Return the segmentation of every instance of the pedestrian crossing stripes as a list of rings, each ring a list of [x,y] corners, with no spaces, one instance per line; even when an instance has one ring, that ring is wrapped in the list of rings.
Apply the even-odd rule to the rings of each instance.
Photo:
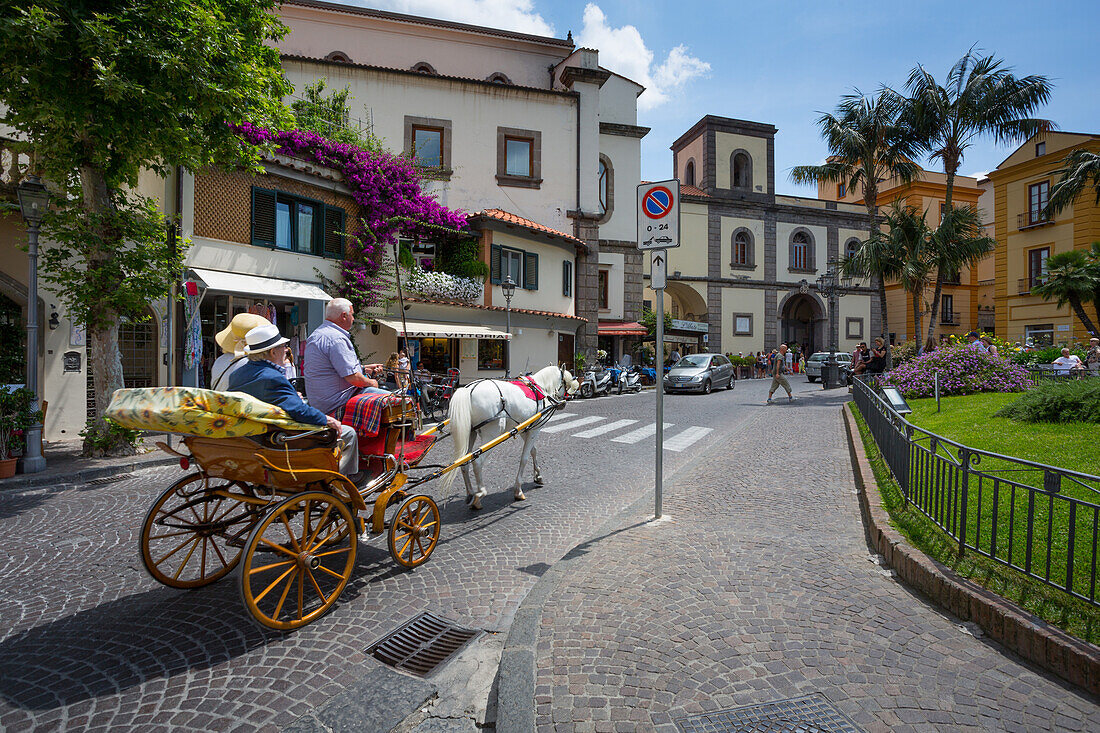
[[[664,441],[664,449],[680,452],[711,432],[711,428],[693,426]]]
[[[656,432],[656,424],[655,422],[620,436],[610,439],[615,442],[631,444],[636,443],[649,437],[655,436]],[[665,430],[672,426],[672,423],[663,423]]]
[[[626,419],[622,419],[584,431],[572,435],[572,437],[579,438],[592,438],[602,434],[623,428],[636,423],[638,420]]]
[[[571,413],[558,413],[549,420],[549,425],[540,430],[545,433],[566,433],[571,430],[592,426],[577,432],[568,432],[569,437],[589,439],[609,434],[635,425],[640,421],[633,419],[620,419],[605,423],[606,418],[601,416],[581,416]],[[713,428],[690,426],[669,437],[669,429],[675,424],[666,422],[664,426],[666,435],[664,449],[680,453],[713,431]],[[654,439],[656,432],[656,423],[653,422],[608,439],[615,443],[634,444],[647,439]]]
[[[605,420],[603,416],[588,416],[567,422],[542,428],[541,432],[546,433],[554,433]]]

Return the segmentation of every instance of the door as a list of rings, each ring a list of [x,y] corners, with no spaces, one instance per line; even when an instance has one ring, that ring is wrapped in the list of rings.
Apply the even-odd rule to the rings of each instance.
[[[574,346],[574,342],[575,338],[573,334],[566,334],[558,333],[558,348],[557,361],[559,365],[565,364],[571,372],[574,368],[574,357],[575,353]]]

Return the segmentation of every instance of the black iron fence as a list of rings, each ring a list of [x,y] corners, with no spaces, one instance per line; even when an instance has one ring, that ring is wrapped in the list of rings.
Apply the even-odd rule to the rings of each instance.
[[[1092,370],[1084,365],[1079,369],[1070,369],[1058,367],[1052,364],[1028,365],[1029,378],[1036,382],[1043,381],[1059,381],[1094,378],[1100,376],[1100,372]]]
[[[856,379],[853,390],[855,403],[868,426],[889,469],[900,486],[905,499],[958,543],[960,555],[970,550],[1019,571],[1093,605],[1097,605],[1098,535],[1100,528],[1100,477],[975,449],[919,428],[898,415],[866,379]]]

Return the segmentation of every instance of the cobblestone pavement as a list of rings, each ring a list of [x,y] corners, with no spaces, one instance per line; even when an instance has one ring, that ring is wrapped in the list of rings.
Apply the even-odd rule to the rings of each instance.
[[[420,611],[431,611],[465,625],[495,632],[506,631],[520,602],[545,570],[633,500],[652,480],[652,439],[626,445],[605,439],[577,440],[565,431],[540,437],[539,456],[547,486],[526,488],[529,501],[514,504],[507,488],[514,478],[519,446],[513,442],[488,455],[487,484],[498,489],[485,498],[485,511],[473,515],[457,497],[444,505],[442,542],[429,563],[414,571],[402,571],[378,542],[361,547],[352,579],[331,614],[287,636],[261,630],[247,618],[239,598],[235,574],[203,589],[183,591],[160,586],[145,573],[136,548],[143,516],[158,494],[182,473],[178,467],[147,469],[115,483],[68,485],[0,492],[0,620],[0,730],[280,730],[378,673],[380,665],[363,652],[374,641]],[[670,399],[666,420],[687,425],[716,425],[719,416],[739,405],[741,389],[731,393]],[[571,413],[602,416],[607,422],[653,416],[653,394],[577,402],[568,406]],[[671,471],[685,464],[721,437],[714,431],[685,451],[665,456]],[[446,442],[437,448],[445,460],[451,447]],[[428,491],[440,499],[438,486]]]
[[[591,541],[551,590],[543,607],[536,650],[535,698],[538,731],[676,731],[674,720],[691,715],[821,693],[865,730],[1100,730],[1098,701],[1021,662],[984,638],[978,638],[888,576],[870,558],[862,528],[839,407],[843,397],[816,392],[794,403],[750,410],[751,417],[708,450],[704,460],[669,484],[664,507],[671,521],[649,522],[642,506],[617,529]],[[747,392],[762,391],[763,386],[749,383]]]

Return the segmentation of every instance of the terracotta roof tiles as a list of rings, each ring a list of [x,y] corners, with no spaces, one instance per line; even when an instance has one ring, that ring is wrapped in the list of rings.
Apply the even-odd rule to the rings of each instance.
[[[545,226],[507,211],[496,209],[485,209],[471,216],[470,218],[485,218],[525,228],[534,231],[567,240],[579,246],[587,248],[586,244],[581,240],[569,234]]]

